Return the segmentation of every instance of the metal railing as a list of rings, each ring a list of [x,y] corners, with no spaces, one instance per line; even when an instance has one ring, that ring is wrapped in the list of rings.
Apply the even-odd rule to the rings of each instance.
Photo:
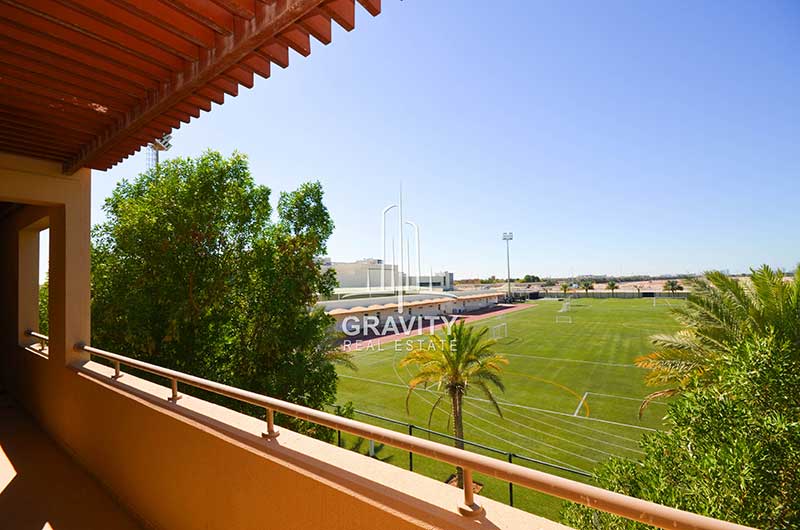
[[[517,460],[586,478],[593,478],[593,474],[584,471],[507,451],[475,442],[465,439],[460,439],[452,435],[376,414],[364,411],[353,409],[354,414],[363,416],[406,428],[409,435],[413,437],[416,430],[426,434],[435,436],[455,442],[459,441],[468,447],[495,454],[504,458],[507,462],[512,463]],[[515,502],[514,489],[514,483],[508,481],[508,504],[513,507]],[[414,471],[414,451],[408,451],[408,470]],[[341,431],[337,429],[337,446],[343,447]],[[337,416],[341,415],[341,405],[334,405]]]
[[[34,344],[27,346],[28,349],[37,353],[40,355],[47,356],[47,350],[45,349],[49,347],[49,337],[40,333],[28,329],[25,331],[25,335],[35,338],[39,340],[38,347]]]
[[[172,392],[168,400],[174,403],[180,399],[178,383],[184,384],[264,408],[267,416],[267,430],[262,436],[272,440],[281,433],[275,429],[273,415],[277,412],[388,445],[462,468],[464,481],[464,502],[458,509],[465,516],[475,517],[483,515],[486,511],[474,500],[472,472],[479,472],[498,479],[640,522],[667,529],[718,530],[753,530],[748,527],[664,506],[575,481],[405,434],[240,389],[78,343],[74,347],[76,351],[82,351],[110,361],[114,367],[114,379],[122,377],[120,368],[123,364],[170,380]],[[31,332],[31,336],[46,340],[47,338]]]

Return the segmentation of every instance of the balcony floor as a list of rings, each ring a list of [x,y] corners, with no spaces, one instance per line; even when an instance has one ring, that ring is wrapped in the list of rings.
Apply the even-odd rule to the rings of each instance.
[[[24,412],[5,395],[0,393],[0,529],[37,530],[79,530],[101,529],[130,530],[143,528],[86,472],[64,451]]]

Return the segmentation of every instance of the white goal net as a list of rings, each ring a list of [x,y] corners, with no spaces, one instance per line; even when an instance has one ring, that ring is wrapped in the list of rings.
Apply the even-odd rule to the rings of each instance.
[[[555,323],[558,324],[572,324],[572,317],[570,316],[563,316],[557,315],[555,318]]]
[[[489,327],[489,329],[491,338],[496,340],[499,339],[507,338],[508,336],[507,323],[502,323],[497,325]]]

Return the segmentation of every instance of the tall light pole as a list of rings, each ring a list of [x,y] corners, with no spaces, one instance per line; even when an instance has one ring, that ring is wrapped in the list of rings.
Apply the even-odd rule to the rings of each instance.
[[[381,237],[383,249],[381,269],[381,290],[385,290],[385,273],[386,251],[386,239],[385,235],[386,225],[386,214],[394,208],[398,208],[396,204],[392,204],[384,208],[382,212]],[[394,287],[394,280],[392,280],[392,287]],[[392,273],[394,277],[394,271],[392,268]],[[392,265],[394,266],[394,257]]]
[[[416,239],[415,244],[416,244],[417,264],[417,290],[420,291],[421,262],[420,251],[420,233],[418,225],[412,221],[407,221],[404,222],[413,228],[414,228],[415,232]],[[409,272],[410,270],[410,264],[409,266]]]
[[[503,240],[506,241],[507,247],[507,270],[508,292],[509,301],[512,295],[511,292],[510,269],[510,258],[509,241],[513,240],[513,232],[507,232],[503,234]]]
[[[398,204],[398,217],[399,239],[399,258],[401,287],[398,294],[398,313],[402,315],[404,308],[404,288],[403,290],[404,282],[403,278],[404,260],[404,254],[403,250],[404,236],[403,209],[403,205],[402,182],[400,184],[400,192]]]

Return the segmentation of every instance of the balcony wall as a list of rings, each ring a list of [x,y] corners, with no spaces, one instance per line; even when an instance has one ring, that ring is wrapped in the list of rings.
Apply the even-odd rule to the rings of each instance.
[[[186,395],[175,404],[166,400],[170,389],[127,374],[115,382],[110,369],[74,352],[71,345],[79,341],[89,342],[89,172],[63,178],[56,164],[0,154],[0,200],[28,205],[0,220],[0,340],[4,386],[38,423],[127,510],[148,527],[168,529],[301,529],[522,528],[564,528],[493,501],[483,500],[488,517],[472,521],[456,513],[462,497],[460,490],[395,467],[286,430],[274,441],[263,440],[264,422]],[[51,266],[50,345],[47,358],[24,347],[24,325],[30,308],[20,302],[20,292],[35,256],[20,254],[20,230],[45,216],[49,221]]]

